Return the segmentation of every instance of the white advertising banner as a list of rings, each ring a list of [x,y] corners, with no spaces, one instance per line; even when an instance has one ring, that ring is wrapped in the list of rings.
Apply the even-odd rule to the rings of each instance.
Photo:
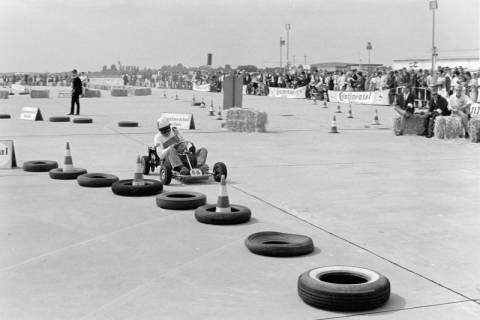
[[[480,115],[480,103],[473,103],[470,107],[470,114],[471,116],[475,116]]]
[[[193,118],[193,114],[168,113],[162,113],[161,116],[168,119],[173,127],[176,127],[182,129],[195,129],[194,119]]]
[[[208,84],[198,85],[194,83],[193,86],[193,91],[208,92],[210,91],[210,84]]]
[[[90,78],[89,81],[90,84],[95,85],[95,84],[99,85],[116,86],[123,87],[124,83],[122,78],[120,77],[107,77],[103,78]]]
[[[305,99],[306,97],[306,88],[305,86],[294,89],[292,88],[287,88],[269,87],[269,96],[273,97],[286,98],[301,99]]]
[[[359,104],[382,105],[389,105],[389,90],[373,91],[358,92],[354,91],[347,91],[349,92],[341,91],[336,91],[328,90],[329,101],[339,103],[354,103]]]

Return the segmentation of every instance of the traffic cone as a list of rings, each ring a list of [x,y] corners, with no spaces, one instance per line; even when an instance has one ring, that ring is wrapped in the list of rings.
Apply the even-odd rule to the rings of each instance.
[[[342,113],[340,104],[337,105],[337,109],[336,113]]]
[[[219,110],[217,114],[219,116],[215,119],[218,120],[223,120],[222,115],[221,108],[219,105]]]
[[[349,105],[348,116],[347,118],[354,118],[352,112],[351,102]]]
[[[330,132],[328,133],[338,133],[336,121],[336,116],[334,115],[332,120]]]
[[[229,199],[227,192],[225,179],[225,175],[222,175],[221,178],[219,193],[217,200],[217,203],[215,212],[220,213],[231,213],[232,211],[230,206]]]
[[[196,102],[195,95],[193,95],[192,100],[192,106],[194,106]]]
[[[313,102],[315,102],[312,104],[317,105],[317,94],[312,94],[313,98]]]
[[[64,159],[64,163],[62,171],[65,172],[73,172],[74,170],[72,158],[70,150],[70,146],[68,141],[66,144],[66,154]]]
[[[209,116],[215,116],[214,106],[213,105],[213,100],[209,108]]]
[[[175,100],[179,100],[178,95],[176,92],[175,96]]]
[[[164,90],[163,98],[165,98],[166,100],[167,96],[165,91]]]
[[[324,100],[323,108],[328,108],[327,103],[327,102],[328,101]]]
[[[202,96],[202,100],[200,106],[201,108],[205,108],[206,105]]]
[[[375,110],[374,117],[372,125],[380,125],[378,114],[378,110],[376,108]]]
[[[142,157],[138,156],[137,157],[136,165],[137,164],[136,170],[134,174],[134,178],[132,182],[132,186],[141,186],[145,185],[144,180],[142,167],[141,158]]]

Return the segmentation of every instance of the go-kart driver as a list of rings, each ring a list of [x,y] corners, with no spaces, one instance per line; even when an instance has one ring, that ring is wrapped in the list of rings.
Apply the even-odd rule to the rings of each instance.
[[[192,143],[184,139],[176,127],[172,127],[170,121],[164,117],[160,117],[157,121],[157,126],[159,131],[154,138],[154,145],[160,159],[164,160],[164,164],[170,164],[174,171],[178,172],[182,175],[186,175],[190,174],[189,165],[185,151],[190,151],[193,155],[189,158],[192,168],[199,168],[204,174],[208,172],[208,166],[205,164],[208,152],[205,148],[200,148],[196,150]]]

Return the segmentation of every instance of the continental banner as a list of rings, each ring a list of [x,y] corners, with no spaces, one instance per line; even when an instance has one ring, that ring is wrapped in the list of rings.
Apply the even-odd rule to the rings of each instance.
[[[306,88],[305,86],[294,89],[292,88],[287,88],[269,87],[269,96],[273,97],[286,98],[301,99],[305,99],[306,97]]]
[[[388,99],[389,90],[373,91],[357,92],[359,91],[347,91],[349,92],[341,91],[334,91],[328,90],[329,101],[339,103],[354,103],[359,104],[382,105],[389,105],[389,97]]]
[[[194,83],[193,86],[193,91],[208,92],[210,91],[210,84],[208,84],[198,85]]]

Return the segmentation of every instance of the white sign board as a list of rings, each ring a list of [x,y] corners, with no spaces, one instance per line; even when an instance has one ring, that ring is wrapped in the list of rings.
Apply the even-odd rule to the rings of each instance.
[[[383,105],[388,105],[389,103],[388,98],[389,90],[373,91],[336,91],[328,90],[329,101],[336,103],[353,103],[360,104]]]
[[[470,115],[473,116],[480,115],[480,103],[473,103],[470,107]]]
[[[16,167],[16,160],[13,140],[0,140],[0,168],[11,168]]]
[[[167,118],[170,122],[173,127],[176,127],[182,129],[195,129],[194,119],[193,118],[193,114],[189,114],[169,113],[162,113],[161,116]]]
[[[21,111],[20,118],[20,119],[27,120],[35,121],[39,121],[43,120],[43,118],[41,114],[40,109],[35,107],[23,107]]]
[[[305,86],[294,89],[290,88],[269,87],[269,92],[268,96],[275,97],[284,98],[288,98],[305,99],[306,97],[306,88]]]
[[[208,92],[210,91],[210,84],[208,84],[198,85],[194,83],[193,86],[193,91]]]

